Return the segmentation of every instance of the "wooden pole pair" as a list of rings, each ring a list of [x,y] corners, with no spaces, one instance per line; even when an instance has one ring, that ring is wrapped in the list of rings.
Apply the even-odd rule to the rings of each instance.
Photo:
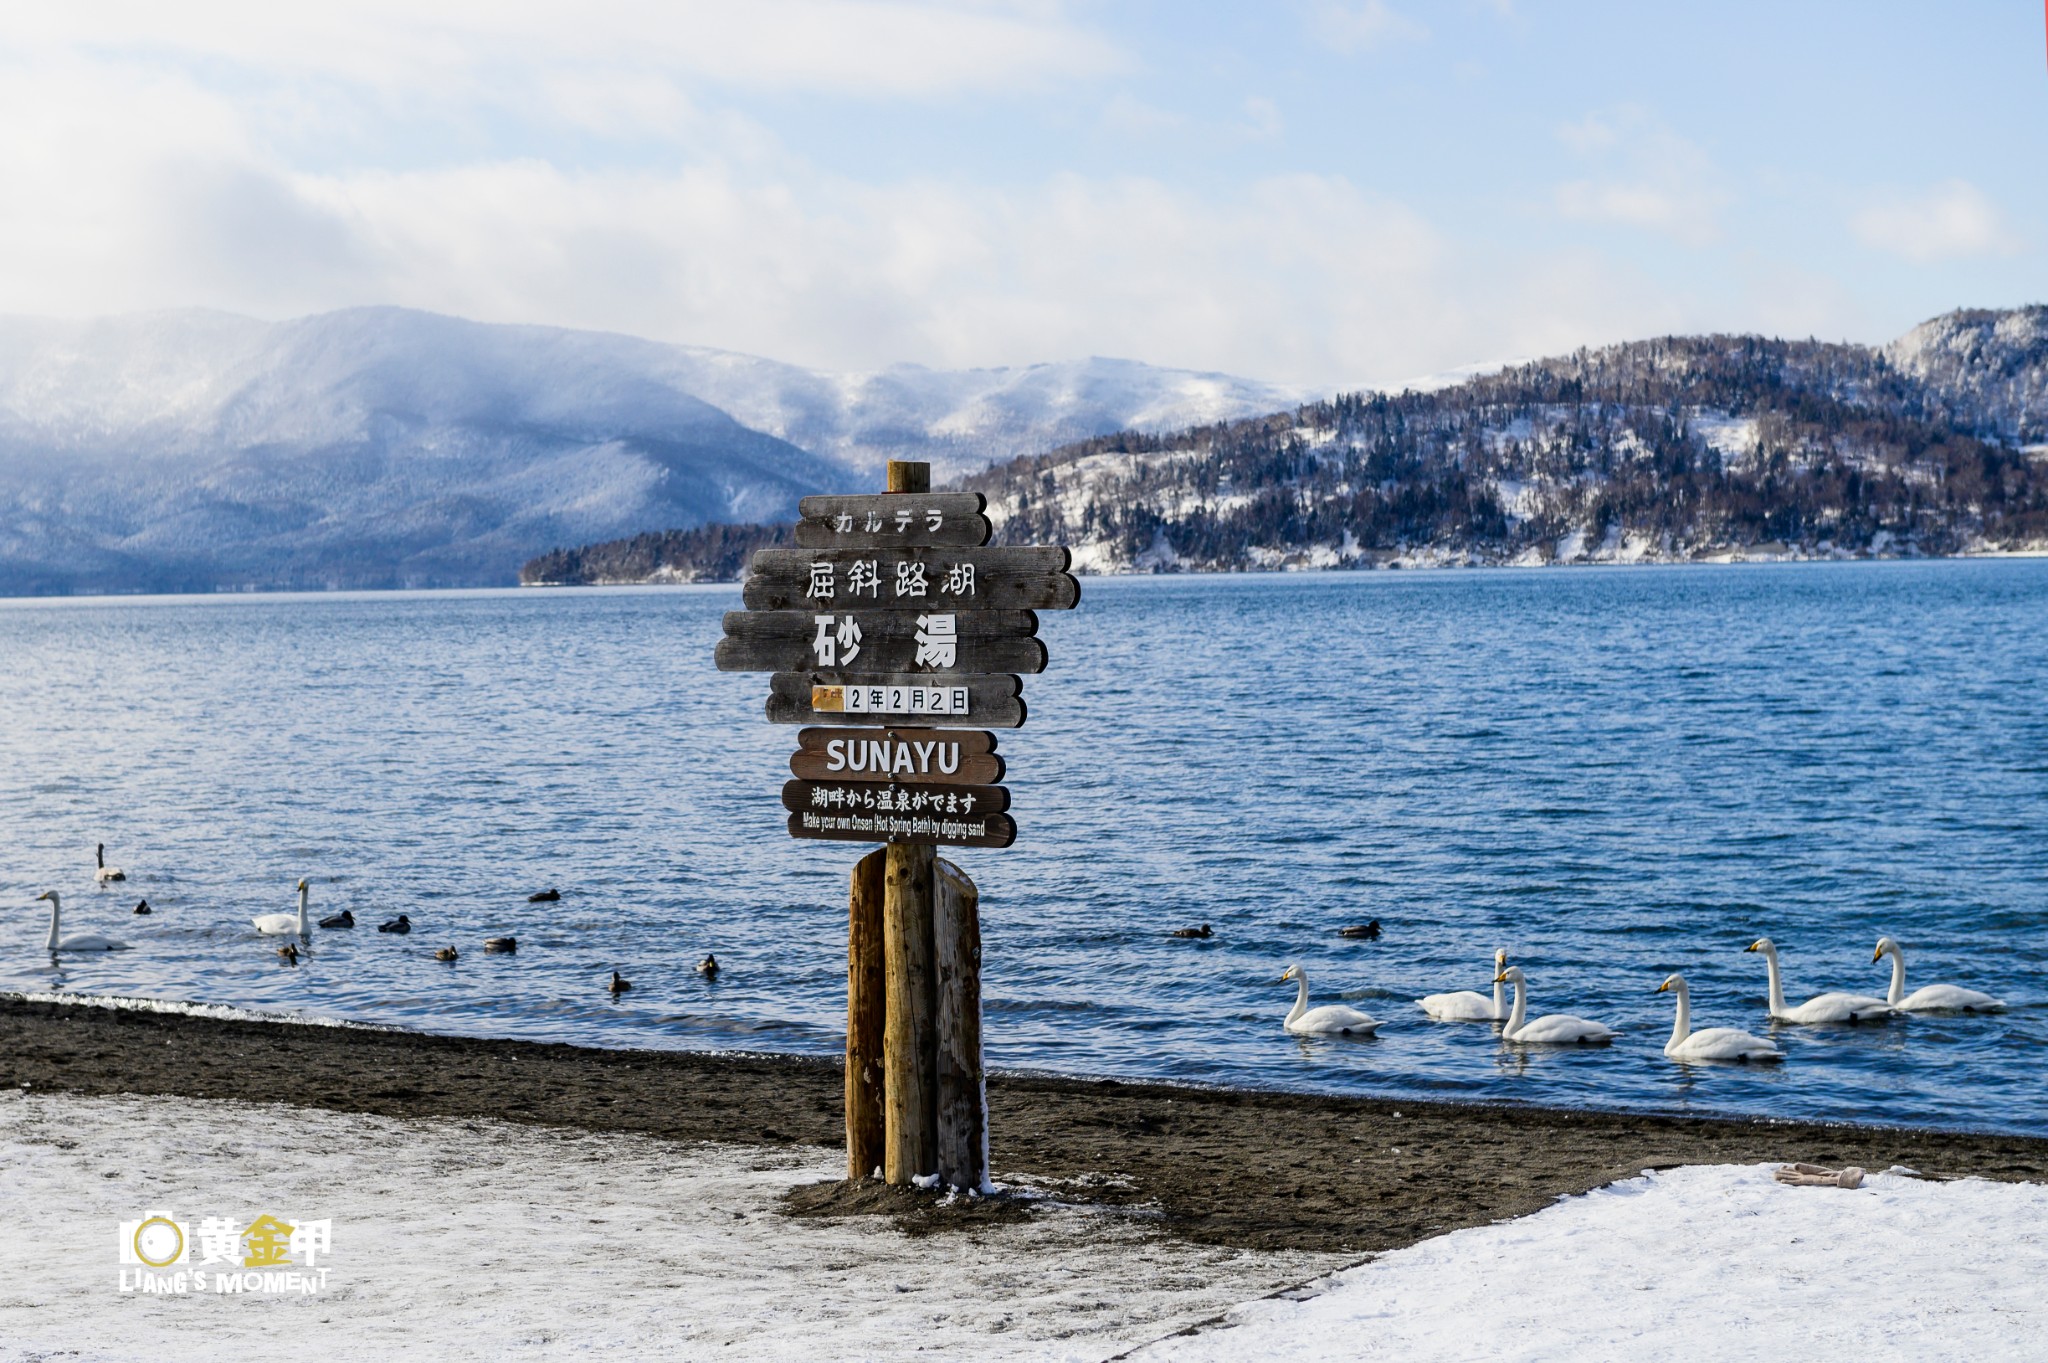
[[[936,1174],[941,1185],[979,1190],[989,1181],[981,1038],[980,953],[977,888],[955,865],[938,859],[931,844],[892,844],[865,857],[853,869],[849,900],[849,977],[845,1093],[848,1178],[881,1177],[899,1186]],[[889,462],[888,492],[915,493],[930,491],[928,463]]]

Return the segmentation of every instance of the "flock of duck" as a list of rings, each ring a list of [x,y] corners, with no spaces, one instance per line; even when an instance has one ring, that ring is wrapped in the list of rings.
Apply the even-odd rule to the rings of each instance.
[[[1904,952],[1888,935],[1877,940],[1872,964],[1891,958],[1891,980],[1886,997],[1840,992],[1822,993],[1794,1007],[1786,1006],[1778,950],[1769,938],[1756,939],[1746,950],[1764,956],[1768,980],[1768,1016],[1772,1022],[1786,1024],[1860,1023],[1917,1013],[1985,1013],[2005,1011],[2006,1003],[1980,991],[1949,984],[1928,985],[1907,994]],[[1562,1013],[1528,1017],[1529,980],[1501,949],[1494,952],[1491,996],[1470,990],[1428,995],[1416,1004],[1432,1020],[1499,1022],[1503,1039],[1514,1044],[1601,1045],[1612,1041],[1618,1030],[1600,1022]],[[1773,1062],[1785,1058],[1772,1041],[1729,1026],[1692,1030],[1689,988],[1683,976],[1674,972],[1655,991],[1675,995],[1675,1026],[1663,1054],[1678,1061]],[[1363,1012],[1342,1003],[1309,1008],[1309,981],[1301,965],[1290,965],[1279,979],[1297,985],[1297,998],[1283,1025],[1295,1034],[1372,1036],[1383,1024]],[[51,905],[47,949],[50,953],[125,950],[129,944],[101,934],[61,935],[61,894],[50,889],[37,897]],[[310,914],[310,881],[299,879],[297,913],[260,914],[250,921],[257,935],[310,938],[314,924]],[[106,864],[104,843],[96,847],[96,883],[125,882],[126,872]],[[1341,937],[1377,940],[1382,929],[1378,920],[1338,930]],[[518,951],[515,936],[486,937],[484,952],[505,955]],[[351,910],[317,920],[320,929],[345,930],[357,926]],[[379,932],[404,935],[413,929],[408,915],[402,913],[377,927]],[[294,941],[277,948],[281,961],[294,966],[307,950]],[[1177,938],[1208,939],[1214,935],[1209,924],[1170,933]],[[614,997],[634,987],[615,969],[607,988]],[[559,901],[560,892],[552,888],[528,895],[530,904]],[[715,980],[721,966],[709,954],[695,970]],[[433,952],[436,960],[455,962],[460,952],[451,944]],[[139,916],[153,912],[145,898],[132,911]],[[1512,987],[1511,1006],[1503,992]]]
[[[1763,955],[1768,972],[1768,1010],[1770,1021],[1787,1024],[1859,1023],[1916,1013],[1985,1013],[2005,1011],[2006,1003],[1980,991],[1942,983],[1906,993],[1904,952],[1889,936],[1878,939],[1872,964],[1891,958],[1890,986],[1886,997],[1839,992],[1822,993],[1794,1007],[1786,1006],[1777,949],[1769,938],[1759,938],[1745,950]],[[1473,991],[1433,994],[1417,1000],[1418,1007],[1433,1020],[1501,1022],[1503,1039],[1515,1044],[1602,1045],[1612,1041],[1618,1030],[1599,1022],[1562,1013],[1528,1018],[1529,984],[1521,967],[1508,965],[1505,949],[1495,951],[1492,996]],[[1682,975],[1673,973],[1654,990],[1676,996],[1675,1026],[1663,1054],[1679,1061],[1773,1062],[1784,1059],[1783,1052],[1771,1041],[1730,1026],[1693,1030],[1688,984]],[[1382,1023],[1349,1005],[1308,1006],[1309,988],[1306,972],[1294,964],[1280,978],[1297,984],[1297,1000],[1285,1020],[1286,1030],[1299,1034],[1374,1035]],[[1502,993],[1512,986],[1512,1007]]]
[[[36,897],[51,904],[46,950],[52,954],[67,952],[128,950],[126,942],[99,933],[61,935],[62,900],[59,891],[49,889]],[[297,883],[298,911],[257,915],[250,920],[258,936],[287,936],[309,940],[315,925],[310,912],[310,881],[302,877]],[[126,871],[106,864],[104,843],[96,845],[95,882],[102,885],[127,881]],[[318,929],[351,930],[357,925],[352,911],[345,908],[341,912],[317,920]],[[486,954],[515,954],[519,946],[515,936],[486,937],[482,945]],[[293,967],[311,950],[292,940],[276,948],[280,962]],[[413,930],[409,915],[401,913],[378,926],[379,933],[406,935]],[[698,974],[714,980],[721,969],[714,955],[708,955],[695,967]],[[549,903],[561,900],[559,889],[551,888],[527,895],[528,903]],[[607,988],[615,996],[634,988],[615,968]],[[433,951],[434,959],[446,962],[458,961],[460,954],[456,947],[448,944]],[[133,907],[133,915],[150,915],[154,911],[145,898]]]

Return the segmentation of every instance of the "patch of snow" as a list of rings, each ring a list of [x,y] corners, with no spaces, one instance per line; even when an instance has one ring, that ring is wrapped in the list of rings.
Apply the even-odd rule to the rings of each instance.
[[[1652,1174],[1569,1199],[1528,1218],[1441,1236],[1336,1275],[1311,1297],[1256,1301],[1230,1312],[1227,1327],[1159,1342],[1132,1357],[1178,1363],[1327,1362],[1382,1359],[1413,1363],[1494,1358],[1602,1363],[1712,1363],[1716,1360],[1896,1358],[1994,1363],[2038,1359],[2048,1319],[2048,1186],[1970,1180],[1943,1184],[1880,1174],[1856,1191],[1780,1186],[1766,1166],[1699,1166]]]
[[[842,1173],[836,1151],[678,1143],[478,1120],[405,1120],[241,1103],[0,1093],[0,1359],[211,1363],[222,1358],[764,1360],[910,1357],[1098,1360],[1218,1314],[1233,1303],[1331,1272],[1341,1256],[1196,1247],[1157,1236],[1144,1215],[1037,1200],[1027,1222],[910,1238],[881,1218],[799,1221],[778,1212],[781,1192]],[[146,1295],[119,1291],[118,1226],[159,1207],[195,1224],[204,1216],[332,1219],[329,1290],[313,1296]]]

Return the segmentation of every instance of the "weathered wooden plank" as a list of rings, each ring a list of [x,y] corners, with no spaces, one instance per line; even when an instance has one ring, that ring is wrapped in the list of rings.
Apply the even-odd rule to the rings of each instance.
[[[904,674],[870,677],[830,673],[792,672],[772,674],[765,713],[770,722],[896,727],[942,720],[980,727],[1011,728],[1021,727],[1028,716],[1021,694],[1021,678],[1014,675],[967,675],[936,678],[929,675]]]
[[[794,671],[813,667],[864,673],[1039,673],[1048,659],[1044,645],[1035,638],[1039,619],[1033,611],[836,611],[776,610],[729,612],[724,619],[726,635],[716,648],[716,666],[723,671]]]
[[[978,921],[978,892],[973,882],[952,863],[941,858],[935,865],[933,908],[934,967],[936,1000],[936,1157],[941,1183],[948,1187],[980,1191],[989,1188],[981,1017],[981,943]]]
[[[885,851],[879,848],[857,862],[850,878],[848,963],[848,1017],[844,1077],[847,1177],[854,1180],[873,1177],[884,1163],[884,1053],[885,999],[883,933]]]
[[[918,546],[978,547],[987,544],[993,529],[985,514],[986,500],[980,493],[887,493],[866,495],[822,495],[803,498],[799,503],[800,519],[795,532],[797,545],[812,549],[835,548],[861,549]]]
[[[934,853],[929,845],[892,845],[885,850],[883,929],[885,984],[884,1065],[884,1168],[886,1182],[903,1186],[934,1171],[936,1135],[936,1050],[932,920]]]
[[[968,549],[934,548],[866,551],[766,549],[755,554],[743,592],[743,602],[749,610],[862,610],[1071,609],[1079,603],[1080,583],[1067,572],[1071,557],[1065,547],[999,547]]]
[[[995,735],[982,731],[926,729],[893,729],[877,731],[837,728],[807,728],[799,734],[800,749],[790,757],[790,769],[796,778],[815,781],[898,782],[950,785],[999,785],[1005,777],[1005,760],[991,752]]]
[[[938,815],[909,815],[839,811],[823,812],[808,810],[788,815],[787,830],[792,838],[872,843],[891,842],[906,844],[963,846],[1002,848],[1013,845],[1017,826],[1008,814]]]
[[[782,794],[783,807],[792,812],[840,812],[970,816],[979,813],[1001,813],[1009,810],[1009,790],[1000,786],[923,784],[793,779],[785,783]]]

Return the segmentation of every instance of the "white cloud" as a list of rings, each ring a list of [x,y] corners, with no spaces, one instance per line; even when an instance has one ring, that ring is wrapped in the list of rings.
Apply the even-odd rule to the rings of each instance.
[[[1995,204],[1976,186],[1956,178],[1915,194],[1890,193],[1851,216],[1850,226],[1857,238],[1869,247],[1918,263],[2010,253],[2019,245]]]
[[[1325,0],[1312,10],[1312,28],[1323,41],[1338,51],[1346,53],[1366,52],[1394,43],[1427,39],[1429,31],[1425,26],[1397,12],[1383,0],[1367,0],[1354,4]]]
[[[1068,19],[1057,5],[897,0],[585,0],[571,6],[544,0],[358,0],[334,4],[278,4],[260,0],[194,0],[171,6],[148,0],[103,0],[93,4],[0,6],[0,50],[166,55],[239,65],[268,78],[322,76],[389,90],[439,89],[474,95],[508,72],[536,62],[560,69],[661,72],[736,86],[894,96],[931,96],[967,90],[1012,89],[1117,71],[1127,60],[1105,37]]]
[[[1285,129],[1284,119],[1277,105],[1271,100],[1263,97],[1253,96],[1245,99],[1242,104],[1248,135],[1255,140],[1265,140],[1279,137]]]
[[[1101,118],[1102,125],[1107,131],[1126,136],[1147,136],[1176,129],[1185,122],[1181,116],[1148,103],[1126,91],[1118,91],[1105,105]]]
[[[1705,152],[1639,108],[1626,108],[1607,115],[1596,114],[1558,129],[1558,139],[1597,171],[1595,175],[1560,183],[1553,192],[1553,207],[1560,216],[1570,220],[1621,225],[1659,232],[1690,246],[1704,246],[1720,239],[1719,214],[1729,199],[1717,170]]]

